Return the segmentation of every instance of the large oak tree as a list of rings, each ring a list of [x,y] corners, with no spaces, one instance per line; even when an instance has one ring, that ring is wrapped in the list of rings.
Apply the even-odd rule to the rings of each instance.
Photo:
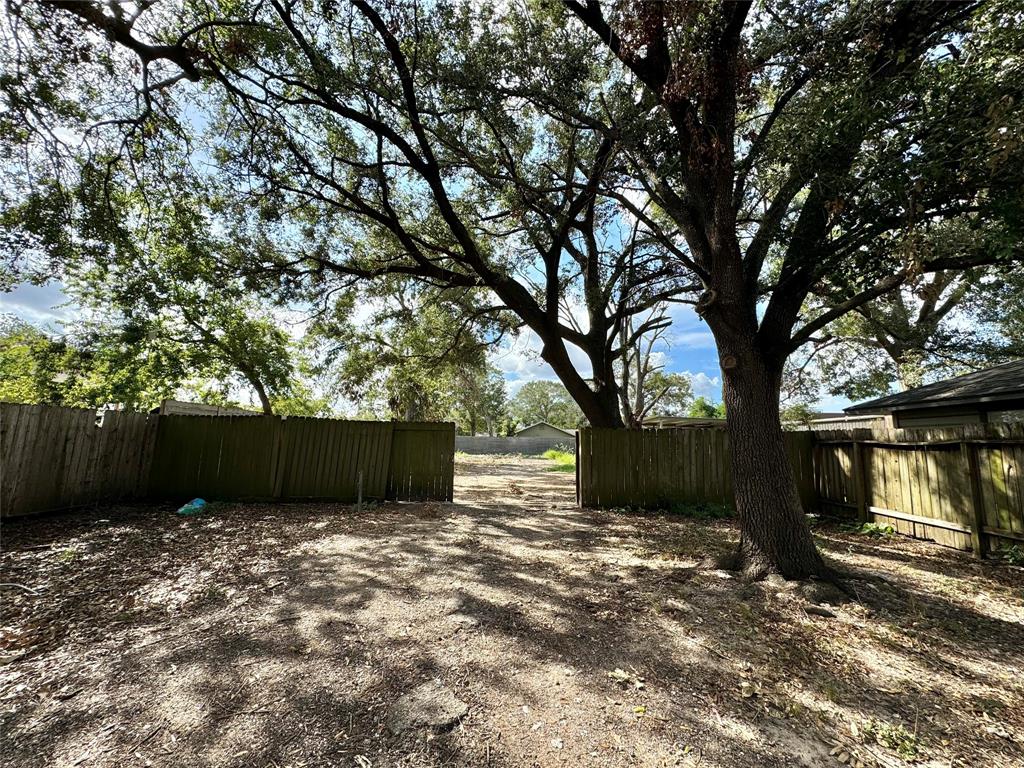
[[[741,545],[732,562],[753,577],[775,570],[789,577],[828,575],[807,528],[785,453],[779,419],[779,389],[787,357],[835,319],[900,286],[913,275],[959,269],[1020,256],[1020,249],[937,255],[893,248],[946,218],[1001,219],[1021,193],[1019,38],[1020,7],[1007,3],[933,2],[875,3],[792,2],[754,7],[752,3],[632,3],[609,7],[595,0],[565,4],[622,63],[623,75],[642,89],[650,120],[624,139],[644,173],[647,192],[683,233],[692,270],[706,287],[697,308],[715,335],[723,377],[736,500],[742,526]],[[814,293],[826,297],[827,308],[808,316],[806,308]]]
[[[26,83],[10,97],[29,128],[53,144],[52,117],[63,112],[80,124],[83,110],[99,124],[87,136],[96,147],[129,160],[119,166],[128,183],[180,185],[184,166],[215,165],[222,196],[233,201],[235,235],[255,243],[274,239],[280,259],[258,268],[330,288],[337,281],[406,277],[455,291],[478,289],[487,294],[490,313],[511,313],[541,340],[541,353],[594,425],[622,427],[615,367],[626,350],[617,344],[621,327],[659,302],[676,300],[691,283],[667,254],[675,248],[670,237],[657,240],[638,223],[648,205],[629,199],[630,183],[614,132],[618,111],[635,112],[628,100],[613,99],[593,113],[588,110],[607,78],[609,56],[592,60],[593,44],[576,28],[561,28],[528,16],[489,19],[490,11],[463,5],[280,2],[186,3],[171,13],[146,3],[129,10],[87,1],[43,2],[18,5],[17,35],[35,31],[35,42],[20,49],[13,79]],[[67,69],[88,70],[98,60],[100,68],[84,100],[97,110],[68,109],[65,99],[54,99],[49,81],[70,80]],[[583,349],[590,371],[576,370],[571,347]],[[64,44],[85,29],[85,42]]]
[[[44,126],[54,114],[104,118],[88,137],[128,163],[131,179],[158,185],[167,175],[167,156],[214,168],[240,239],[277,239],[268,259],[254,246],[252,261],[286,281],[408,277],[441,289],[485,291],[494,312],[510,312],[540,337],[543,355],[594,426],[621,426],[615,370],[622,328],[660,302],[701,291],[696,307],[715,335],[723,374],[741,544],[735,564],[754,577],[774,570],[792,578],[828,574],[807,529],[783,447],[778,407],[780,378],[787,357],[830,323],[918,274],[964,269],[1020,253],[934,255],[901,246],[941,219],[998,222],[1021,192],[1019,6],[1005,2],[898,2],[670,3],[528,2],[502,13],[465,4],[189,0],[177,5],[109,5],[83,0],[14,4],[18,39],[31,29],[34,41],[19,48],[4,89],[29,135],[60,144],[62,134]],[[591,377],[571,364],[571,345],[587,354]],[[93,72],[57,96],[52,83],[74,81],[69,72]]]

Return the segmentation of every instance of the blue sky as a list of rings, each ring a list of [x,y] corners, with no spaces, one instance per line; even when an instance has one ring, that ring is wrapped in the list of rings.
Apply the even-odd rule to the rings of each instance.
[[[24,284],[17,286],[11,293],[0,293],[0,312],[14,314],[34,324],[44,325],[68,316],[68,308],[60,309],[59,306],[67,301],[58,283],[50,282],[42,286]]]
[[[690,374],[695,393],[717,402],[721,400],[721,380],[711,331],[688,305],[676,305],[670,313],[674,322],[668,334],[668,343],[660,350],[665,356],[665,367],[667,371]],[[493,356],[493,362],[504,374],[513,392],[526,381],[555,378],[553,372],[539,356],[540,341],[531,333],[527,333],[514,340],[506,341]],[[589,375],[589,363],[581,350],[570,346],[570,355],[579,370]]]

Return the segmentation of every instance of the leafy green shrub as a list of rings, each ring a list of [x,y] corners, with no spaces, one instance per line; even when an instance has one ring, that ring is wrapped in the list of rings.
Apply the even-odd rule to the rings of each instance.
[[[893,536],[896,532],[892,525],[888,524],[881,524],[873,522],[866,522],[862,524],[850,524],[844,527],[846,530],[873,538],[888,538]]]
[[[1013,545],[1013,546],[1001,548],[998,553],[1000,558],[1011,565],[1018,566],[1024,566],[1024,548],[1019,545]]]
[[[916,735],[909,732],[901,725],[893,725],[885,722],[872,719],[863,727],[862,731],[865,741],[873,741],[882,746],[892,750],[900,757],[905,760],[912,760],[918,757],[920,745]]]

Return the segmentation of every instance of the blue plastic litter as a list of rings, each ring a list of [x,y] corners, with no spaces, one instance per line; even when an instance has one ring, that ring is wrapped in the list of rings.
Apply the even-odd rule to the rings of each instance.
[[[207,502],[201,498],[195,498],[177,510],[177,514],[182,515],[194,515],[202,512],[207,505]]]

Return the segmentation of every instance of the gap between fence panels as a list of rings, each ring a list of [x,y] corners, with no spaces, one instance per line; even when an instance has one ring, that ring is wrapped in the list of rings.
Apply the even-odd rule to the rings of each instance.
[[[0,513],[9,517],[109,501],[144,498],[181,499],[201,495],[214,499],[315,499],[354,502],[376,499],[451,501],[454,482],[455,424],[352,421],[301,417],[165,415],[111,411],[99,421],[93,410],[1,403],[0,408]],[[837,512],[860,522],[886,522],[903,532],[981,554],[1024,540],[1024,425],[991,425],[921,430],[859,430],[785,433],[787,450],[805,510]],[[577,503],[585,507],[664,506],[701,503],[732,504],[728,435],[717,429],[614,430],[582,428],[576,436]]]

